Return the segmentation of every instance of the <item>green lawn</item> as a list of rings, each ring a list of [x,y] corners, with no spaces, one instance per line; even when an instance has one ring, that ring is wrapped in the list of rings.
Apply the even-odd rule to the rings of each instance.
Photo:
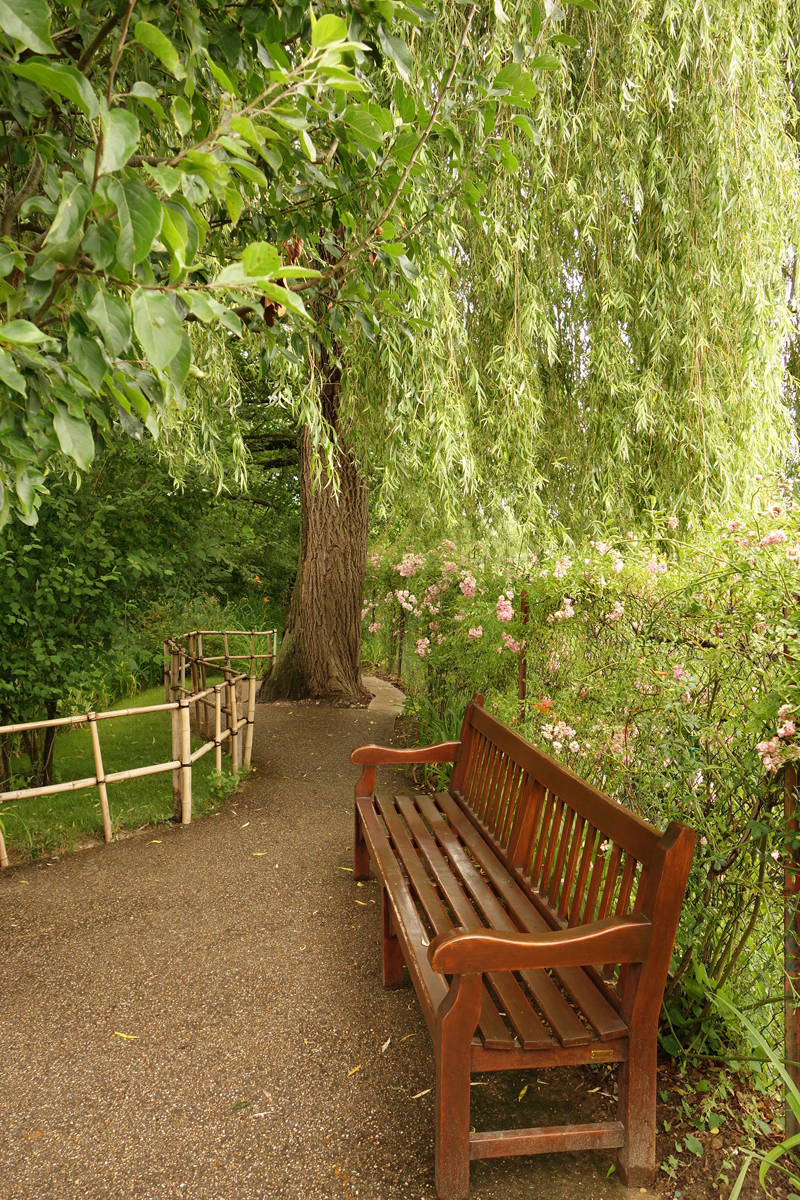
[[[98,789],[90,789],[39,796],[3,804],[0,811],[11,861],[74,848],[89,838],[102,835],[102,821]],[[107,720],[97,723],[106,774],[171,759],[171,725],[169,711]],[[167,772],[108,785],[109,808],[114,829],[133,829],[148,824],[156,824],[172,816],[172,773]],[[89,729],[85,724],[74,730],[60,730],[55,741],[54,782],[62,782],[95,774]],[[213,809],[221,801],[220,789],[216,787],[213,749],[192,766],[193,819]],[[120,709],[164,703],[163,687],[156,687],[113,705]],[[223,791],[230,791],[230,758],[223,754]],[[21,771],[28,765],[26,757],[14,763]],[[203,742],[192,734],[193,750]]]

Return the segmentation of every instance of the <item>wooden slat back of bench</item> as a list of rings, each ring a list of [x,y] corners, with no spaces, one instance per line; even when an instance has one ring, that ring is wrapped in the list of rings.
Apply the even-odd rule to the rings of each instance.
[[[574,927],[607,917],[645,911],[648,870],[662,833],[558,764],[484,710],[480,696],[469,706],[462,734],[462,748],[451,780],[451,792],[508,866],[527,885],[538,908],[554,928]],[[605,969],[604,978],[617,999],[617,970]]]

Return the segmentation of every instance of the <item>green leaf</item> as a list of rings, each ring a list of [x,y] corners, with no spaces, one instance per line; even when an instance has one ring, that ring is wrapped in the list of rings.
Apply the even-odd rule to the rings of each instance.
[[[62,197],[57,212],[44,240],[44,245],[60,245],[69,241],[77,231],[81,228],[92,203],[92,194],[89,188],[72,174],[66,171],[62,180]]]
[[[312,141],[307,132],[303,130],[300,135],[301,144],[308,158],[312,163],[316,161],[317,157],[316,153],[316,149]]]
[[[0,379],[9,388],[23,395],[27,395],[27,387],[25,379],[22,374],[18,371],[11,355],[6,350],[0,350]]]
[[[330,14],[326,14],[316,21],[312,33],[312,46],[317,49],[340,42],[345,42],[348,38],[348,30],[347,23],[341,18]]]
[[[567,34],[558,34],[552,38],[552,43],[557,44],[564,45],[568,47],[576,47],[580,45],[579,40]]]
[[[8,35],[37,54],[53,54],[58,53],[50,37],[50,11],[48,5],[42,0],[0,0],[0,28]]]
[[[173,99],[171,107],[174,123],[182,137],[186,137],[191,131],[193,123],[193,118],[191,109],[185,99],[180,96],[178,96]]]
[[[192,314],[203,323],[207,324],[213,322],[216,318],[215,312],[211,305],[200,293],[189,290],[179,292],[181,297],[188,306]]]
[[[97,119],[99,112],[99,101],[87,78],[74,67],[48,61],[44,59],[34,58],[21,63],[7,63],[8,67],[13,73],[34,83],[47,93],[54,92],[75,104],[91,119]],[[5,24],[0,18],[0,23],[5,29]],[[2,0],[0,0],[0,11],[2,8]]]
[[[180,350],[183,332],[180,321],[174,307],[168,297],[160,293],[145,291],[139,287],[133,294],[131,301],[134,329],[150,363],[159,371],[164,370]]]
[[[103,147],[99,170],[100,174],[111,174],[122,168],[137,148],[140,138],[140,129],[138,120],[135,115],[122,108],[116,108],[109,113],[107,119],[103,121]]]
[[[145,169],[168,196],[172,196],[175,191],[179,188],[183,178],[183,172],[167,166],[153,166],[145,165]]]
[[[235,225],[238,221],[243,209],[243,200],[240,192],[236,189],[232,187],[225,188],[225,201],[231,221]]]
[[[82,470],[88,470],[94,458],[95,446],[90,425],[87,421],[70,414],[65,404],[56,401],[57,412],[53,420],[53,424],[62,452],[73,459]]]
[[[0,326],[0,341],[4,341],[22,345],[30,345],[47,341],[49,336],[27,320],[13,320],[5,325]]]
[[[529,64],[530,69],[536,69],[550,71],[557,70],[561,64],[561,60],[555,55],[547,53],[534,57]]]
[[[93,320],[100,330],[107,348],[112,356],[119,356],[128,348],[131,338],[131,327],[130,312],[127,305],[119,298],[110,294],[101,288],[96,294],[91,304],[87,309],[87,315]]]
[[[379,126],[364,105],[353,107],[348,107],[345,117],[345,123],[353,133],[357,142],[368,151],[377,151],[381,146],[383,134]]]
[[[383,25],[379,23],[378,28],[378,37],[383,54],[394,62],[399,74],[406,82],[410,82],[413,68],[413,59],[408,47],[404,41],[391,35],[383,29]]]
[[[213,76],[223,91],[235,96],[239,97],[239,91],[222,67],[215,63],[206,50],[205,55],[207,64]]]
[[[531,39],[535,42],[541,29],[542,23],[542,15],[540,7],[534,0],[531,10]]]
[[[566,2],[590,11],[600,11],[600,6],[593,0],[566,0]]]
[[[258,168],[241,160],[235,159],[229,159],[227,165],[238,172],[244,178],[251,182],[257,183],[261,187],[266,189],[268,186],[267,180],[262,171]]]
[[[522,130],[531,140],[535,144],[539,144],[540,136],[527,115],[517,113],[512,119],[512,124]]]
[[[134,36],[136,41],[159,59],[167,69],[176,79],[181,80],[186,79],[186,71],[175,47],[169,39],[158,29],[147,21],[140,21],[135,25]]]
[[[128,178],[123,180],[115,179],[109,184],[108,194],[117,207],[121,227],[117,247],[117,259],[129,272],[135,263],[142,262],[147,256],[161,228],[162,208],[152,191],[139,178]]]
[[[266,283],[258,289],[268,298],[283,306],[289,311],[298,316],[309,318],[308,313],[299,294],[272,283]]]
[[[167,118],[165,111],[159,102],[159,93],[153,86],[143,81],[136,81],[127,94],[139,100],[147,106],[154,114],[160,122],[166,122]]]
[[[704,1151],[702,1143],[692,1134],[687,1134],[684,1140],[686,1149],[698,1157],[702,1156]]]
[[[108,366],[100,346],[95,338],[83,335],[71,329],[68,339],[68,345],[70,357],[75,367],[91,385],[95,391],[99,390],[108,371]]]
[[[494,10],[497,20],[502,23],[507,23],[509,19],[502,6],[501,0],[494,0]]]
[[[244,251],[242,258],[242,264],[244,272],[248,277],[273,278],[281,274],[281,260],[279,252],[269,243],[257,242],[249,245]]]

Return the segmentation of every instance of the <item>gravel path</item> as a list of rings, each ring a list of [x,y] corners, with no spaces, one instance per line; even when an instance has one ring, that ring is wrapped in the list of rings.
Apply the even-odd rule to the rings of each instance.
[[[51,862],[9,869],[0,878],[0,1048],[0,1197],[27,1200],[49,1197],[251,1200],[272,1197],[390,1200],[433,1199],[433,1094],[411,1098],[434,1085],[430,1042],[412,989],[386,993],[380,985],[378,885],[355,886],[351,873],[352,787],[358,772],[347,761],[351,748],[365,741],[391,741],[395,704],[371,710],[281,705],[257,707],[253,777],[221,813],[186,828],[167,827]],[[607,1173],[611,1159],[601,1153],[478,1163],[471,1168],[474,1200],[521,1200],[547,1193],[549,1200],[589,1200],[628,1195]],[[588,1096],[585,1077],[532,1072],[479,1079],[474,1091],[475,1126],[487,1128],[592,1119],[600,1097]]]

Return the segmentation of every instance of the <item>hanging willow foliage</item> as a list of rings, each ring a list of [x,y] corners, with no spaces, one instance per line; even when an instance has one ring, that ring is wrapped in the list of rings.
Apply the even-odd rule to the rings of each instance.
[[[800,206],[794,89],[796,5],[723,0],[713,6],[607,0],[600,15],[571,7],[564,27],[587,51],[570,55],[537,103],[529,131],[500,112],[519,173],[474,181],[461,210],[460,235],[433,248],[405,320],[387,314],[377,346],[364,342],[348,361],[347,389],[354,430],[365,458],[375,469],[385,510],[401,501],[408,514],[508,513],[526,525],[559,524],[572,534],[603,520],[649,521],[649,514],[680,509],[689,521],[741,496],[755,473],[785,464],[791,448],[791,408],[786,395],[786,358],[793,334],[791,273]]]

